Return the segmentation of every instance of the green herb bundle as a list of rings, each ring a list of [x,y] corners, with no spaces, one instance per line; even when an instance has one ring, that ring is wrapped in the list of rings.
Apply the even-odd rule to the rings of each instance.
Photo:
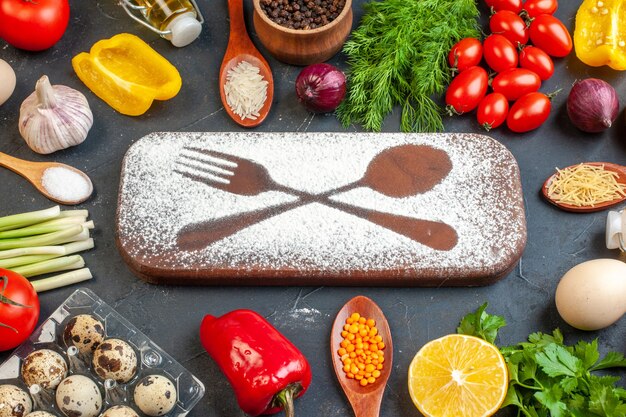
[[[443,131],[442,110],[431,98],[436,94],[442,94],[449,83],[451,76],[447,61],[447,56],[452,46],[463,37],[479,37],[478,12],[475,0],[382,0],[365,4],[365,14],[359,26],[344,45],[343,52],[347,55],[350,68],[347,72],[348,92],[337,113],[344,127],[354,123],[362,124],[367,130],[380,131],[385,117],[397,105],[402,105],[401,129],[406,132]]]
[[[598,375],[591,372],[609,368],[626,367],[626,360],[622,354],[610,351],[604,358],[600,359],[597,339],[590,343],[581,340],[574,346],[565,345],[561,332],[557,329],[551,335],[538,332],[530,335],[527,342],[500,348],[508,366],[510,379],[507,396],[502,407],[513,406],[518,408],[517,416],[536,417],[590,417],[594,416],[613,417],[626,417],[626,390],[615,385],[619,377]],[[506,325],[504,318],[485,313],[486,303],[475,312],[463,318],[457,332],[477,336],[493,343],[497,335],[498,329]]]

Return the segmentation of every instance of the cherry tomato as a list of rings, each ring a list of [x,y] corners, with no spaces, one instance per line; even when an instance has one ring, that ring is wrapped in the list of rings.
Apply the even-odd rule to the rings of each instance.
[[[528,69],[520,68],[514,68],[502,72],[495,76],[491,85],[494,92],[503,94],[508,100],[513,101],[530,92],[538,91],[541,85],[541,81],[538,75]]]
[[[479,104],[477,110],[477,121],[484,129],[488,131],[501,125],[506,120],[509,109],[509,105],[505,95],[498,93],[491,93],[484,97],[482,101]]]
[[[38,297],[31,283],[24,277],[14,272],[4,269],[0,269],[0,351],[12,349],[19,345],[28,338],[33,331],[38,321],[40,309]]]
[[[527,0],[524,4],[523,8],[531,19],[541,14],[548,14],[552,15],[556,11],[558,7],[558,0]]]
[[[0,38],[17,48],[33,51],[41,51],[49,48],[61,38],[68,24],[70,12],[68,0],[38,0],[34,1],[24,0],[1,0],[0,5]]]
[[[534,18],[529,28],[529,33],[530,39],[534,45],[540,48],[549,55],[555,57],[563,57],[567,55],[571,52],[573,46],[571,37],[567,29],[560,20],[551,15],[545,14],[541,14]]]
[[[534,46],[526,46],[520,51],[519,58],[519,63],[520,67],[533,71],[539,76],[542,81],[550,79],[554,72],[554,64],[550,56],[541,49]]]
[[[514,45],[504,36],[497,34],[492,34],[486,38],[483,45],[485,61],[495,72],[501,72],[507,69],[518,67],[518,54]]]
[[[478,39],[472,38],[464,38],[455,44],[450,51],[448,58],[448,62],[453,71],[459,72],[459,73],[472,66],[475,66],[479,64],[482,58],[483,52],[483,48],[481,43]]]
[[[500,34],[504,36],[516,46],[519,44],[525,45],[528,41],[529,37],[525,22],[520,16],[515,13],[508,10],[502,10],[492,15],[489,22],[491,32],[495,34]]]
[[[547,119],[551,110],[551,104],[550,100],[545,94],[538,92],[532,92],[520,97],[511,107],[507,119],[507,125],[510,130],[514,132],[521,133],[533,130],[542,125]]]
[[[517,14],[521,12],[522,8],[522,0],[486,0],[486,4],[496,12],[503,10],[508,10],[513,12]]]
[[[455,77],[450,84],[446,92],[446,102],[449,112],[459,114],[471,111],[476,108],[485,95],[488,87],[488,76],[486,70],[478,66],[474,66],[467,69]]]

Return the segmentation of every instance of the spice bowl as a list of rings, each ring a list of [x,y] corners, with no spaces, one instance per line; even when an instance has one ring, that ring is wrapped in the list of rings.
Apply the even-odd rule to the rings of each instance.
[[[261,7],[260,0],[253,0],[253,21],[255,30],[262,44],[272,56],[285,63],[304,66],[310,64],[323,62],[329,59],[339,51],[348,37],[351,30],[353,18],[352,1],[347,0],[340,14],[331,22],[323,26],[312,29],[293,29],[282,26],[270,19]]]

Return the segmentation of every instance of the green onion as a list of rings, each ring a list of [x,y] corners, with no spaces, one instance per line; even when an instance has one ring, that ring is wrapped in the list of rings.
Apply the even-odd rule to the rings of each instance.
[[[92,274],[88,268],[83,268],[77,270],[65,273],[55,276],[37,280],[31,282],[36,292],[40,293],[41,292],[50,290],[88,280],[92,278]]]
[[[80,268],[84,267],[84,259],[79,255],[74,255],[70,256],[62,257],[14,268],[13,271],[25,277],[30,277],[67,270]]]
[[[72,225],[61,231],[35,236],[0,240],[0,250],[12,249],[15,248],[33,246],[41,246],[58,244],[76,240],[75,237],[81,238],[83,240],[88,238],[88,230],[81,225]],[[82,238],[84,235],[84,231],[87,231],[87,237]]]
[[[9,230],[26,226],[49,220],[59,216],[61,212],[59,206],[55,206],[48,209],[24,213],[2,217],[0,217],[0,231]]]
[[[58,246],[62,252],[58,254],[27,255],[23,256],[18,256],[7,259],[0,259],[0,268],[8,269],[12,269],[19,266],[36,263],[66,255],[70,255],[79,252],[90,249],[94,247],[94,241],[90,237],[90,239],[69,243],[62,246]]]
[[[17,248],[8,250],[0,251],[0,260],[29,255],[65,255],[65,249],[61,246],[37,246],[35,247]]]

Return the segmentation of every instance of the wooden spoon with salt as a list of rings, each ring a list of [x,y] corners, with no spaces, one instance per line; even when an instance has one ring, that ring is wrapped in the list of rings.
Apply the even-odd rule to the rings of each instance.
[[[238,124],[244,127],[253,127],[257,126],[263,122],[268,114],[273,100],[274,84],[271,70],[269,65],[263,56],[256,48],[249,37],[245,26],[243,6],[243,0],[228,0],[228,5],[230,20],[230,32],[228,46],[221,65],[219,80],[220,85],[219,88],[222,103],[228,115]],[[242,119],[239,115],[234,112],[226,99],[226,95],[224,87],[227,81],[227,77],[228,71],[239,65],[243,60],[259,68],[259,74],[268,82],[267,89],[267,95],[256,119],[246,118]]]
[[[49,199],[60,204],[67,205],[76,205],[88,199],[91,195],[93,191],[93,185],[89,177],[81,171],[75,168],[65,164],[53,162],[35,162],[19,159],[0,152],[0,165],[20,175],[28,180],[41,193]],[[57,185],[44,183],[44,175],[47,170],[53,168],[66,171],[55,171],[72,176],[71,180],[84,181],[85,191],[74,198],[64,196],[63,190],[59,190]],[[54,171],[49,171],[48,175],[54,175]],[[72,189],[70,194],[76,193],[76,189]]]
[[[561,202],[556,199],[549,193],[549,189],[554,179],[558,176],[558,172],[557,172],[546,179],[542,187],[541,192],[548,202],[566,211],[585,213],[600,211],[612,206],[616,205],[626,200],[626,196],[621,196],[615,199],[608,201],[595,204],[592,206],[578,206]],[[585,162],[582,164],[600,167],[602,167],[606,170],[616,174],[615,181],[620,184],[626,185],[626,166],[604,162]],[[576,164],[563,169],[564,170],[572,169],[581,164]]]
[[[385,388],[393,366],[393,344],[389,325],[382,311],[375,302],[364,296],[357,296],[348,301],[337,314],[331,330],[330,348],[333,365],[337,378],[353,409],[356,417],[378,417]],[[349,379],[343,369],[344,364],[337,352],[343,339],[341,333],[348,317],[355,312],[366,318],[375,320],[377,329],[385,344],[383,368],[379,377],[375,382],[364,387],[355,379]]]

